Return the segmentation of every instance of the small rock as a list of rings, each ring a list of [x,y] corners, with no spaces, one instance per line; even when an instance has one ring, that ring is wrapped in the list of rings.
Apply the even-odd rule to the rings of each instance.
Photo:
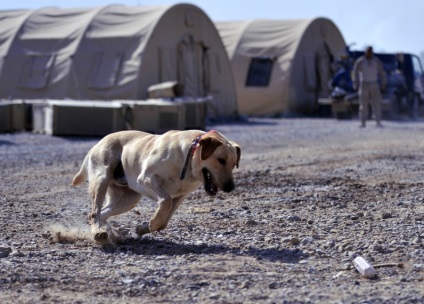
[[[337,274],[333,275],[333,279],[340,279],[344,278],[348,276],[348,275],[349,274],[344,271],[339,271]]]
[[[400,239],[399,244],[403,246],[407,246],[409,243],[409,242],[405,240],[401,240]]]
[[[336,242],[334,241],[336,240],[330,240],[326,242],[326,245],[331,248],[335,247]]]
[[[250,288],[252,284],[250,281],[244,281],[243,283],[242,281],[241,288],[246,289]]]
[[[14,250],[16,251],[12,251],[10,254],[11,257],[23,257],[24,255],[23,253],[18,250]]]
[[[302,245],[308,245],[313,243],[314,242],[314,238],[312,237],[304,237],[306,238],[302,239]]]
[[[48,239],[52,236],[50,231],[45,231],[47,232],[42,233],[42,235],[41,235],[43,239]]]
[[[301,219],[299,216],[295,215],[290,215],[285,218],[289,221],[300,221]]]
[[[424,270],[424,264],[414,264],[413,267],[414,270],[419,271]]]
[[[254,226],[258,224],[255,220],[251,219],[248,220],[244,223],[249,226]]]
[[[164,255],[161,255],[157,256],[153,259],[158,260],[167,260],[170,258],[168,256]]]
[[[382,214],[382,219],[388,219],[393,217],[391,213],[387,212],[386,212]]]
[[[341,267],[341,269],[345,270],[349,270],[353,267],[352,266],[351,262],[347,262],[349,263],[344,263]]]
[[[7,245],[3,244],[4,245],[0,245],[0,258],[4,258],[9,256],[9,255],[12,251],[11,247]]]
[[[349,258],[353,259],[357,257],[358,255],[359,254],[355,251],[348,251],[347,254]]]
[[[294,238],[291,238],[290,243],[294,245],[296,245],[300,244],[300,240],[296,237],[292,237]]]
[[[316,249],[315,252],[320,255],[326,255],[327,254],[326,251],[320,249]]]
[[[373,247],[374,250],[378,252],[380,252],[384,251],[384,247],[383,246],[379,244],[375,244]]]
[[[279,284],[277,283],[279,282],[273,282],[271,283],[267,286],[271,289],[277,289]]]
[[[219,299],[220,295],[219,293],[211,293],[209,296],[210,299]]]
[[[289,237],[284,237],[286,238],[281,239],[281,243],[291,243],[293,238]]]
[[[420,244],[422,242],[420,238],[417,237],[413,239],[412,243],[415,244]]]

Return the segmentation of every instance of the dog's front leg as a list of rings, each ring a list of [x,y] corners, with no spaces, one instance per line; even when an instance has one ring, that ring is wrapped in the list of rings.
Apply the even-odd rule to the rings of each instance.
[[[160,180],[153,174],[147,174],[144,172],[138,177],[137,181],[142,187],[146,191],[149,193],[151,198],[156,198],[159,204],[159,206],[154,214],[151,219],[149,223],[144,223],[141,225],[137,226],[136,231],[139,236],[156,231],[162,230],[166,227],[168,216],[172,211],[173,207],[173,200],[162,186]]]
[[[159,206],[155,213],[152,217],[149,224],[150,232],[159,231],[165,229],[167,225],[168,219],[168,217],[171,212],[173,208],[173,199],[169,198],[160,201]]]
[[[145,222],[141,225],[137,226],[136,231],[139,236],[152,232],[162,230],[166,228],[172,216],[183,201],[186,196],[181,196],[176,198],[172,199],[172,205],[170,209],[166,205],[161,203],[159,207],[156,211],[151,220],[150,223]],[[151,226],[154,229],[157,227],[159,227],[155,229],[157,230],[151,230]]]
[[[168,215],[169,215],[173,208],[173,200],[170,198],[160,200],[159,206],[155,213],[152,217],[149,223],[144,223],[136,227],[136,233],[140,236],[149,233],[165,229],[167,224]]]
[[[171,218],[175,212],[181,204],[185,198],[186,196],[187,195],[182,195],[184,196],[177,197],[173,199],[173,204],[172,208],[167,217],[166,222],[166,226],[167,226]]]

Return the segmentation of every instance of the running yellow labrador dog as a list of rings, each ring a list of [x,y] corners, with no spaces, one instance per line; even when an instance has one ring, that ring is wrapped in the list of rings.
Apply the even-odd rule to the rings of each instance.
[[[208,132],[193,130],[186,131],[170,131],[162,135],[156,135],[138,131],[125,131],[109,134],[98,142],[88,153],[84,160],[80,170],[75,176],[72,183],[73,187],[87,180],[89,184],[89,190],[92,200],[91,226],[94,237],[97,241],[107,241],[109,236],[107,229],[102,229],[102,224],[106,226],[106,221],[109,217],[127,212],[136,206],[143,196],[158,202],[159,206],[149,222],[136,227],[136,231],[140,235],[164,229],[168,224],[169,220],[188,194],[200,187],[202,183],[207,194],[215,196],[220,188],[225,192],[231,192],[235,187],[232,172],[239,163],[241,152],[239,145],[227,139],[217,131],[212,130]]]

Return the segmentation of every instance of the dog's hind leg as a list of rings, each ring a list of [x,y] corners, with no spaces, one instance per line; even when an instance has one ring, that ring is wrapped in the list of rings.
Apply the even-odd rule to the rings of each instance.
[[[101,221],[106,227],[104,229],[100,229],[100,227],[97,227],[96,223],[92,223],[92,232],[96,241],[103,242],[116,239],[112,230],[107,224],[107,219],[112,216],[118,215],[128,211],[135,207],[141,199],[142,196],[139,193],[132,190],[125,186],[111,184],[107,189],[107,191],[105,199],[105,203],[100,213]]]
[[[138,192],[134,191],[129,188],[125,186],[115,185],[110,185],[107,191],[106,198],[106,203],[101,212],[101,216],[102,220],[106,220],[110,217],[124,213],[134,208],[140,201],[142,197]]]
[[[92,200],[92,208],[91,219],[95,222],[97,222],[100,229],[101,221],[100,214],[109,184],[109,179],[105,176],[96,176],[89,181],[89,190]]]
[[[98,222],[99,228],[101,224],[101,212],[107,191],[109,186],[114,183],[113,180],[114,172],[117,167],[120,163],[120,158],[112,153],[98,154],[94,154],[94,151],[92,156],[91,154],[91,163],[89,167],[89,190],[92,200],[92,211],[91,218]]]

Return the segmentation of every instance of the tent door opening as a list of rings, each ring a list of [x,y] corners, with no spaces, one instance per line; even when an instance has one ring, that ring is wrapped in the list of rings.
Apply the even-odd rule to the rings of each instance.
[[[183,86],[184,95],[194,97],[204,96],[208,94],[210,90],[210,70],[208,56],[207,57],[208,49],[200,42],[194,41],[193,36],[191,35],[185,35],[178,46],[177,66],[178,68],[177,75],[179,83]]]

